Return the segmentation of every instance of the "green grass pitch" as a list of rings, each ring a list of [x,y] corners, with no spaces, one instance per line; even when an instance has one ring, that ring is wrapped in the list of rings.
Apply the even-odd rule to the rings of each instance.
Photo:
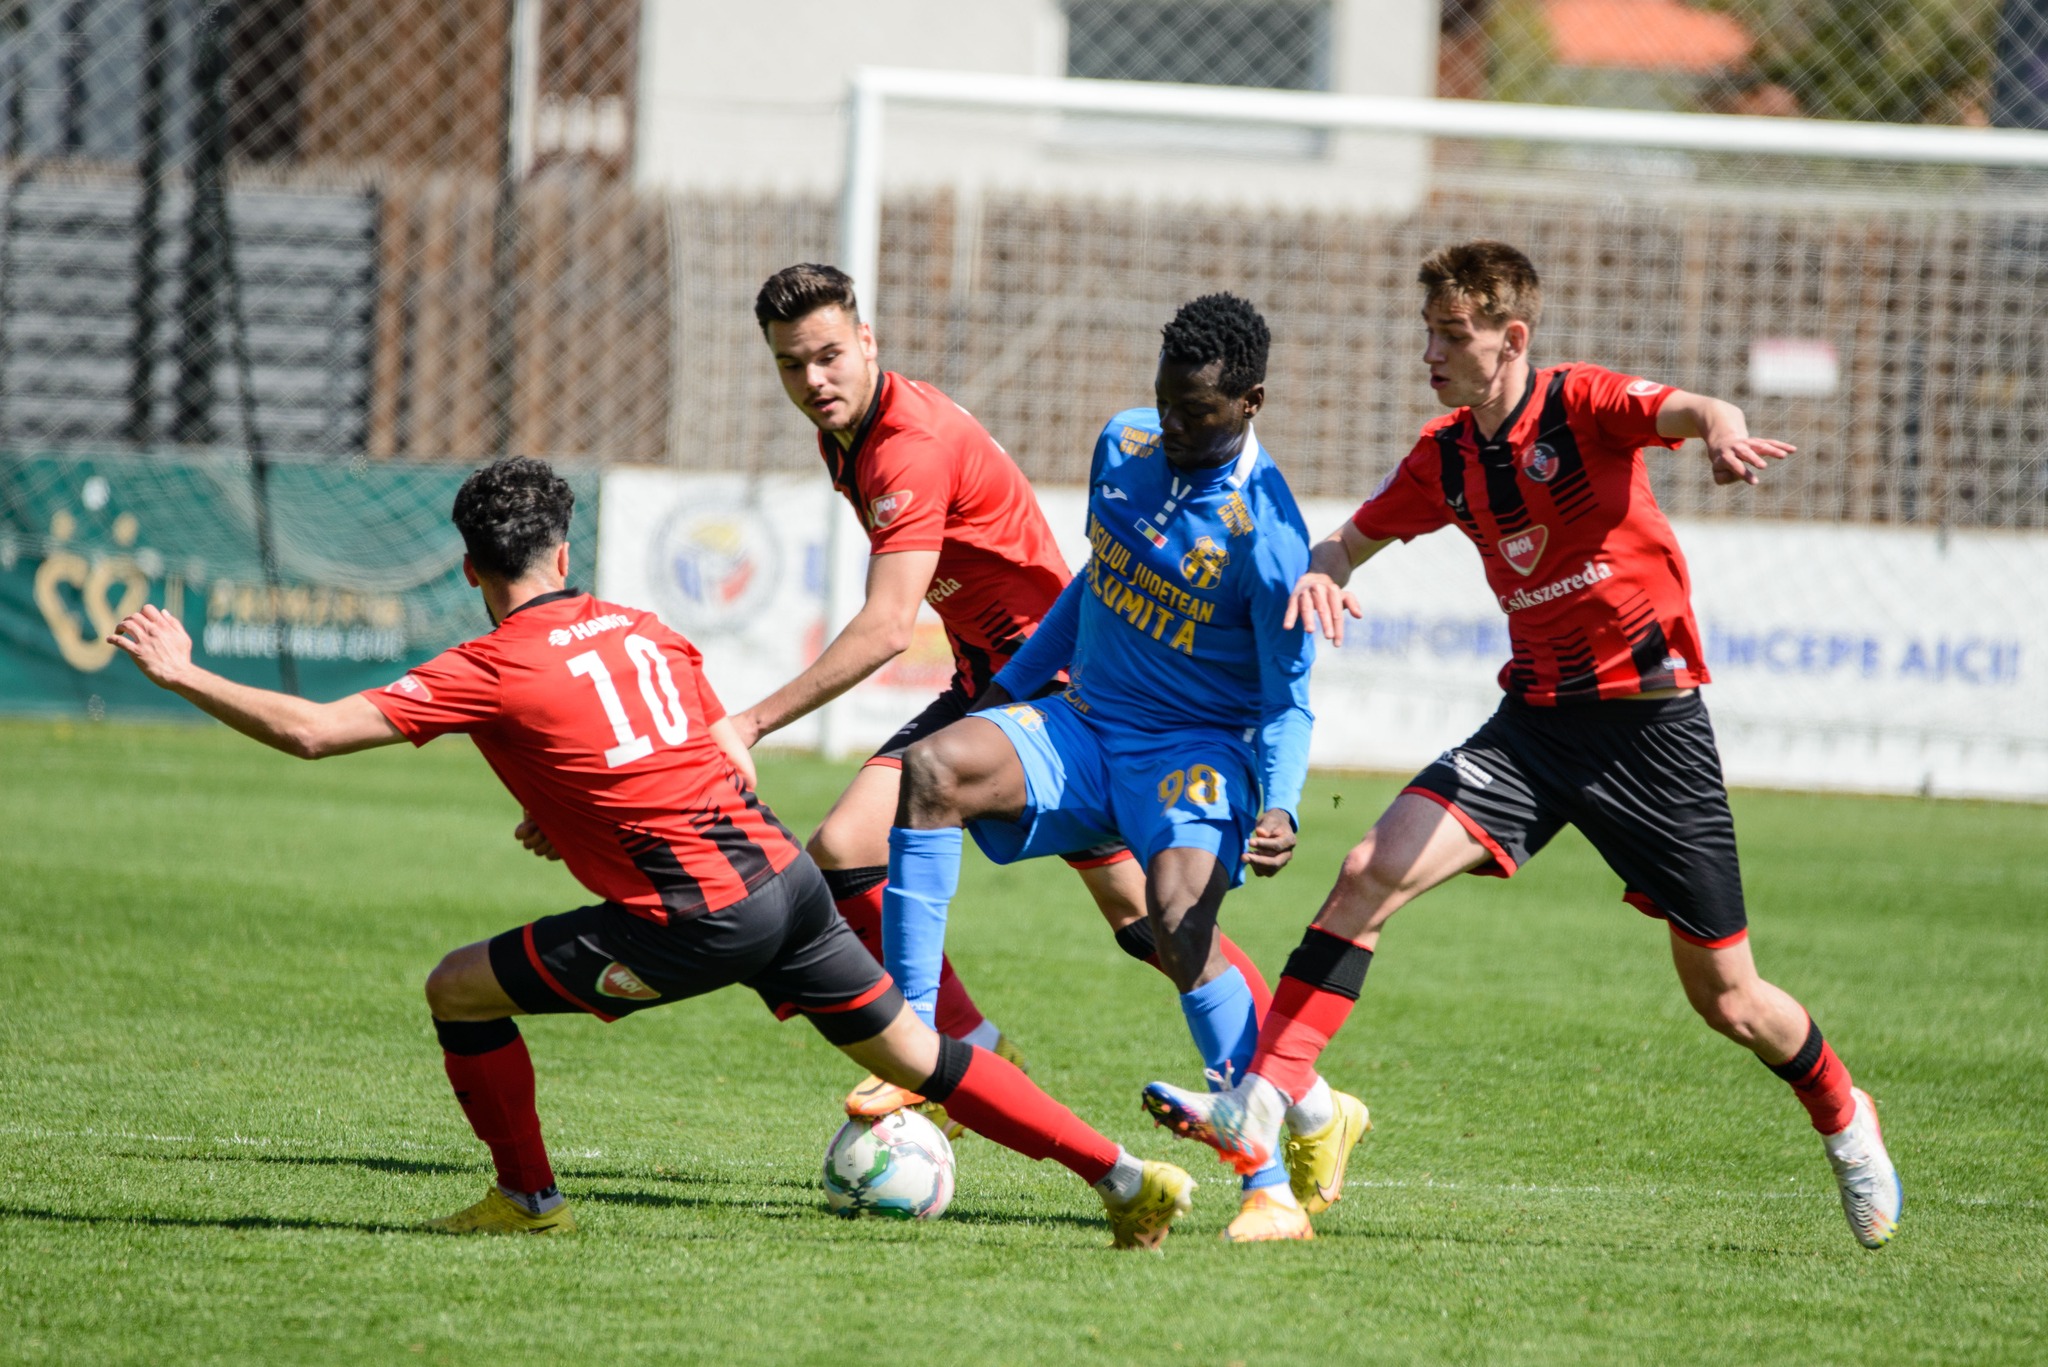
[[[569,1240],[451,1240],[407,1231],[482,1194],[488,1166],[448,1093],[419,987],[443,950],[582,900],[567,876],[513,846],[514,805],[461,741],[302,765],[212,728],[0,724],[0,1360],[42,1362],[1154,1363],[2024,1363],[2048,1353],[2048,808],[1740,793],[1735,800],[1761,965],[1808,1004],[1882,1112],[1909,1194],[1899,1241],[1871,1254],[1850,1240],[1818,1142],[1783,1084],[1693,1019],[1670,973],[1661,929],[1620,903],[1618,882],[1570,832],[1512,882],[1462,879],[1397,918],[1327,1072],[1374,1109],[1349,1192],[1310,1245],[1234,1248],[1216,1239],[1235,1202],[1220,1164],[1148,1126],[1135,1099],[1145,1079],[1199,1076],[1166,981],[1116,952],[1076,881],[1055,862],[1000,872],[970,854],[951,943],[964,975],[1054,1093],[1144,1156],[1173,1156],[1203,1180],[1195,1211],[1159,1257],[1111,1254],[1093,1197],[1065,1173],[965,1139],[953,1213],[928,1227],[838,1221],[824,1214],[816,1166],[854,1070],[800,1023],[778,1025],[742,990],[646,1013],[614,1026],[557,1016],[526,1024],[557,1167],[585,1228]],[[1310,783],[1300,856],[1283,876],[1233,894],[1224,922],[1274,975],[1349,843],[1394,791],[1391,778],[1321,774]],[[800,831],[817,821],[851,767],[767,755],[763,794]]]

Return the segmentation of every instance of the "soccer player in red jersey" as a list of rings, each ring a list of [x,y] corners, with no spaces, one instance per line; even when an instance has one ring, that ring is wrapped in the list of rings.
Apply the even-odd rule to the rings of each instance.
[[[746,746],[836,698],[908,648],[920,603],[930,602],[944,625],[957,667],[952,684],[869,758],[808,843],[845,918],[878,960],[890,828],[896,816],[904,751],[972,711],[996,673],[1032,633],[1071,577],[1029,484],[1009,455],[972,416],[931,385],[881,370],[872,329],[860,319],[851,279],[832,266],[799,263],[773,275],[758,292],[755,313],[791,400],[818,430],[818,449],[832,480],[869,533],[870,554],[864,606],[806,670],[731,721]],[[1078,871],[1126,953],[1158,967],[1156,945],[1145,911],[1145,874],[1120,841],[1062,856]],[[945,962],[934,1023],[942,1033],[1015,1056]],[[914,1099],[870,1080],[847,1099],[855,1114],[883,1114]],[[1265,982],[1247,956],[1219,931],[1221,951],[1243,972],[1261,1011],[1268,997]]]
[[[1140,1163],[1046,1095],[1005,1059],[929,1030],[839,916],[817,867],[753,791],[751,761],[703,674],[697,649],[650,614],[600,601],[566,586],[572,490],[541,461],[510,458],[473,473],[457,495],[452,517],[466,544],[465,573],[480,592],[495,629],[416,667],[391,685],[323,705],[234,683],[192,665],[190,639],[176,619],[152,606],[123,620],[111,639],[151,678],[247,736],[305,759],[466,732],[575,878],[601,900],[450,952],[427,978],[426,995],[456,1098],[493,1159],[498,1182],[479,1203],[428,1225],[446,1233],[550,1233],[575,1227],[550,1165],[535,1106],[534,1070],[514,1016],[582,1011],[603,1021],[739,983],[754,989],[780,1018],[803,1014],[827,1040],[877,1075],[943,1101],[955,1120],[1034,1159],[1052,1157],[1097,1187],[1120,1247],[1157,1246],[1187,1202],[1188,1176],[1170,1165]]]
[[[1451,413],[1427,424],[1413,450],[1349,521],[1316,547],[1290,602],[1289,619],[1341,643],[1343,614],[1362,615],[1346,584],[1355,568],[1390,544],[1454,524],[1472,541],[1509,624],[1513,655],[1499,675],[1506,697],[1495,717],[1420,773],[1346,858],[1335,886],[1285,968],[1244,1085],[1215,1099],[1152,1083],[1145,1100],[1160,1122],[1213,1145],[1241,1170],[1271,1151],[1285,1099],[1314,1078],[1313,1064],[1356,1001],[1384,923],[1407,901],[1463,872],[1508,878],[1567,823],[1578,828],[1626,883],[1625,901],[1667,924],[1673,961],[1688,1000],[1710,1026],[1747,1048],[1792,1087],[1823,1139],[1855,1238],[1874,1249],[1893,1237],[1903,1196],[1873,1108],[1798,1001],[1759,975],[1752,956],[1732,822],[1712,727],[1696,688],[1708,682],[1683,554],[1653,495],[1641,448],[1702,439],[1717,483],[1748,482],[1794,447],[1749,435],[1743,413],[1727,402],[1581,363],[1534,368],[1528,354],[1542,299],[1535,268],[1516,248],[1478,240],[1438,251],[1421,266],[1430,384]]]

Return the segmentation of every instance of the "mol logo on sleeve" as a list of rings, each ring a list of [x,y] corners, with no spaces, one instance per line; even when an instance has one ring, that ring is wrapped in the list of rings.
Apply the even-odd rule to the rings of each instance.
[[[871,527],[878,531],[888,527],[908,510],[913,500],[914,490],[904,489],[881,495],[871,500],[869,510]]]

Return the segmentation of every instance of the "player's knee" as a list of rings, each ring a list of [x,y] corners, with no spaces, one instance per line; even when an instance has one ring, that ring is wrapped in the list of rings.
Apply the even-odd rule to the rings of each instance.
[[[429,974],[425,983],[425,997],[431,1013],[436,1019],[451,1020],[461,1019],[465,1000],[463,967],[460,950],[447,954]]]
[[[960,773],[959,758],[944,732],[913,744],[905,753],[903,763],[901,810],[909,816],[914,824],[922,825],[933,821],[945,823],[957,816]]]
[[[1341,866],[1338,881],[1340,890],[1348,901],[1376,907],[1401,899],[1409,879],[1409,870],[1393,857],[1370,834],[1348,853]]]
[[[853,848],[850,833],[842,823],[829,816],[812,835],[806,845],[806,850],[821,869],[838,869],[849,867],[853,861]]]

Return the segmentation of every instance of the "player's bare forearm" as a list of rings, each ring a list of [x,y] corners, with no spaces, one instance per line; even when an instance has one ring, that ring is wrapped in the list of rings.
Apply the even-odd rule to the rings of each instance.
[[[1775,439],[1750,436],[1743,411],[1728,401],[1684,391],[1673,391],[1659,410],[1656,425],[1660,436],[1676,438],[1699,438],[1706,446],[1716,484],[1743,482],[1754,486],[1771,462],[1784,459],[1798,449],[1791,444]]]
[[[712,723],[708,730],[712,738],[736,769],[747,788],[751,790],[758,787],[757,773],[748,748],[729,716]]]
[[[372,704],[359,695],[324,704],[231,681],[192,663],[190,637],[175,617],[150,604],[118,624],[109,642],[129,656],[150,681],[178,695],[240,733],[286,753],[310,759],[375,747],[404,739],[395,726]]]
[[[748,746],[838,697],[904,651],[912,640],[917,614],[936,570],[940,554],[935,550],[878,553],[870,557],[864,606],[807,669],[763,700],[731,719],[742,743]]]
[[[730,718],[741,741],[749,746],[766,735],[783,728],[843,694],[901,653],[909,645],[909,632],[869,618],[863,613],[855,618],[801,674],[753,706]]]

